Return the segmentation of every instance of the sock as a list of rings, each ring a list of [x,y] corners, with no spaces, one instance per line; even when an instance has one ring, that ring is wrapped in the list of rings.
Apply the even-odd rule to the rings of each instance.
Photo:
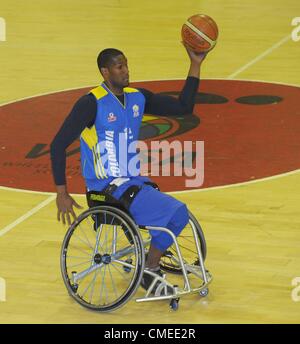
[[[146,269],[152,272],[156,272],[160,271],[160,266],[156,266],[158,267],[150,268],[148,268]]]

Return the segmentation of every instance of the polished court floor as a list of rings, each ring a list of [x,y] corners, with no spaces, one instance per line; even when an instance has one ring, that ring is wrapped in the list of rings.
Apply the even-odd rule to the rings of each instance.
[[[204,229],[208,247],[207,267],[215,277],[206,300],[194,295],[182,298],[178,312],[171,312],[166,302],[137,304],[133,299],[124,307],[111,314],[98,314],[86,310],[69,298],[61,277],[59,265],[60,248],[66,228],[56,221],[55,197],[51,193],[16,190],[6,185],[0,186],[0,276],[6,283],[5,299],[0,297],[0,323],[242,323],[300,323],[300,303],[293,299],[293,280],[300,275],[300,177],[299,168],[286,173],[249,182],[172,194],[186,203],[200,221]],[[6,0],[1,2],[0,15],[6,22],[6,42],[0,42],[0,117],[2,105],[43,94],[95,85],[100,81],[95,60],[99,51],[107,47],[122,49],[128,58],[132,81],[185,79],[190,62],[180,42],[180,28],[185,19],[195,13],[206,13],[215,19],[219,26],[220,35],[217,47],[208,55],[200,74],[203,79],[254,80],[300,87],[300,41],[291,40],[293,18],[300,17],[300,4],[297,0],[235,1],[137,1],[133,0],[85,1],[53,0],[49,2]],[[76,200],[86,208],[85,198],[81,195],[75,195]],[[6,146],[0,136],[0,149]],[[300,133],[300,127],[292,128]],[[286,127],[286,138],[290,129]]]

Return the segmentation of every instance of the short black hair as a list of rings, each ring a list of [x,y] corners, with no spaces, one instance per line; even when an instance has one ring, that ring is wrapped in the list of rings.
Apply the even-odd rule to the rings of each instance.
[[[106,68],[110,66],[112,62],[112,59],[120,55],[124,55],[123,52],[117,49],[112,48],[108,48],[101,51],[98,56],[97,61],[98,67],[100,72],[100,68]]]

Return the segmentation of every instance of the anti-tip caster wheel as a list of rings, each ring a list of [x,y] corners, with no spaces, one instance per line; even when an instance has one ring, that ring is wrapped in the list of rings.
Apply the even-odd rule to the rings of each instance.
[[[204,289],[199,292],[199,293],[201,297],[206,297],[208,295],[209,291],[209,289],[207,288]]]
[[[176,299],[172,299],[170,302],[170,307],[173,311],[177,311],[179,307],[179,301],[180,299],[178,298]]]

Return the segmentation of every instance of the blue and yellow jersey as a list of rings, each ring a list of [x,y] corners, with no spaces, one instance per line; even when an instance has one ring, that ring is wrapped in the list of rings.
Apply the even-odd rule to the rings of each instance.
[[[111,92],[104,83],[91,90],[89,94],[85,95],[78,100],[51,143],[51,160],[54,179],[56,185],[66,185],[65,173],[66,157],[65,150],[80,135],[82,170],[87,186],[90,190],[101,190],[116,176],[138,174],[139,166],[136,156],[134,141],[138,139],[142,117],[144,112],[158,116],[177,116],[192,113],[199,84],[199,78],[188,77],[178,99],[172,96],[152,93],[151,91],[141,88],[137,89],[129,88],[124,88],[124,106]],[[129,152],[128,156],[121,154],[119,150]]]
[[[81,158],[82,172],[89,189],[95,189],[102,190],[113,178],[124,176],[128,177],[139,175],[139,162],[136,150],[136,146],[145,106],[145,97],[139,90],[132,88],[124,88],[124,106],[119,100],[106,86],[103,82],[101,85],[91,90],[90,93],[93,94],[97,102],[97,112],[95,122],[91,128],[87,128],[82,132],[80,137],[81,149]]]

